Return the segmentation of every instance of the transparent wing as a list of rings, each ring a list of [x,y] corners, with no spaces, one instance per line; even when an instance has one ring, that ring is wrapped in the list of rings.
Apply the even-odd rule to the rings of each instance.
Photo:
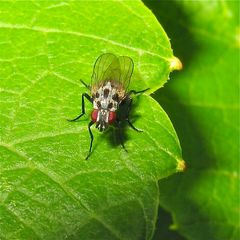
[[[91,86],[95,88],[99,86],[99,84],[108,81],[112,81],[116,86],[119,85],[127,89],[128,86],[130,81],[133,70],[133,66],[134,66],[132,59],[126,56],[123,56],[117,57],[113,54],[109,53],[105,53],[107,54],[103,54],[97,59],[93,69],[92,82]]]
[[[118,61],[117,57],[113,54],[109,53],[104,54],[100,55],[96,61],[93,69],[92,80],[91,86],[97,85],[101,82],[108,80],[109,79],[107,79],[110,74],[111,70],[113,66],[111,65],[116,65],[116,64]]]
[[[129,57],[125,56],[121,56],[117,59],[119,60],[120,70],[121,72],[119,81],[124,87],[126,89],[128,88],[133,71],[134,67],[134,65],[133,60]]]

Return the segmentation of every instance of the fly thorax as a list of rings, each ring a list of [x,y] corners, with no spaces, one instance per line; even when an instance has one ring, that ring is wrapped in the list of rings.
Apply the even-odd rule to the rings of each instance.
[[[94,109],[103,109],[111,111],[115,111],[117,110],[119,101],[118,100],[118,94],[116,88],[112,87],[111,82],[108,81],[99,88],[94,95],[95,95],[94,98],[93,105]]]
[[[110,81],[107,82],[105,82],[101,87],[100,86],[94,95],[93,98],[93,106],[95,110],[94,113],[97,111],[96,126],[100,131],[103,131],[111,124],[116,120],[116,111],[118,107],[119,101],[119,99],[117,89],[112,86]]]

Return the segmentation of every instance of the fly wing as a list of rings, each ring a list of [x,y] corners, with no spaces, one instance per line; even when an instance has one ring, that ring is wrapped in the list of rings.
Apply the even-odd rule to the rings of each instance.
[[[129,57],[125,56],[121,56],[117,59],[119,60],[120,69],[121,73],[119,81],[123,86],[125,89],[126,90],[128,88],[131,78],[133,72],[134,66],[133,60]]]
[[[133,67],[134,65],[132,59],[126,56],[124,56],[116,57],[114,54],[108,53],[104,54],[102,54],[97,60],[94,66],[92,78],[92,92],[96,91],[99,87],[99,85],[100,85],[107,81],[111,81],[113,85],[117,88],[121,88],[125,90],[124,92],[125,92],[130,82],[131,76],[133,71]]]
[[[118,59],[114,54],[108,53],[107,53],[99,56],[95,63],[92,76],[92,80],[91,85],[92,87],[97,86],[103,82],[105,82],[111,76],[109,76],[113,67],[113,65],[120,65],[115,63],[119,62],[118,61]]]

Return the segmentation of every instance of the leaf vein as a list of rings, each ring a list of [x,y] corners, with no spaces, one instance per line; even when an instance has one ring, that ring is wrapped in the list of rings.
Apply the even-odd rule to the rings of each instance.
[[[166,58],[156,53],[140,48],[135,47],[118,42],[113,40],[96,35],[73,31],[57,29],[55,28],[47,28],[39,26],[36,26],[30,27],[26,25],[20,24],[12,24],[0,22],[0,28],[5,29],[14,29],[35,31],[45,33],[58,33],[62,34],[78,36],[93,39],[102,41],[124,48],[137,52],[138,52],[139,55],[147,54],[158,57],[159,58],[165,61],[170,62],[172,61],[172,58]]]

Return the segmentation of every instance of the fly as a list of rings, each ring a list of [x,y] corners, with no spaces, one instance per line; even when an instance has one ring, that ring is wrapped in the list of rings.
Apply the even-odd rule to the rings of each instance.
[[[90,86],[85,83],[81,80],[81,81],[89,90],[91,94],[83,93],[82,96],[82,111],[80,115],[73,119],[67,121],[71,122],[76,121],[82,117],[85,113],[85,105],[84,100],[85,98],[90,101],[93,105],[93,110],[91,114],[91,120],[88,125],[88,129],[90,136],[90,143],[89,152],[86,158],[87,160],[90,155],[92,150],[92,146],[94,138],[91,128],[92,124],[96,124],[96,128],[101,132],[106,130],[109,126],[115,124],[120,130],[120,123],[121,121],[119,113],[121,109],[125,109],[125,119],[131,128],[138,132],[141,131],[134,127],[134,126],[129,119],[129,114],[131,109],[132,101],[131,94],[135,94],[142,93],[150,88],[140,91],[133,90],[127,91],[134,68],[134,64],[131,58],[126,56],[120,56],[118,57],[110,53],[106,53],[99,56],[95,63],[93,68],[93,72]],[[125,150],[125,148],[122,139],[121,140],[121,144]]]

